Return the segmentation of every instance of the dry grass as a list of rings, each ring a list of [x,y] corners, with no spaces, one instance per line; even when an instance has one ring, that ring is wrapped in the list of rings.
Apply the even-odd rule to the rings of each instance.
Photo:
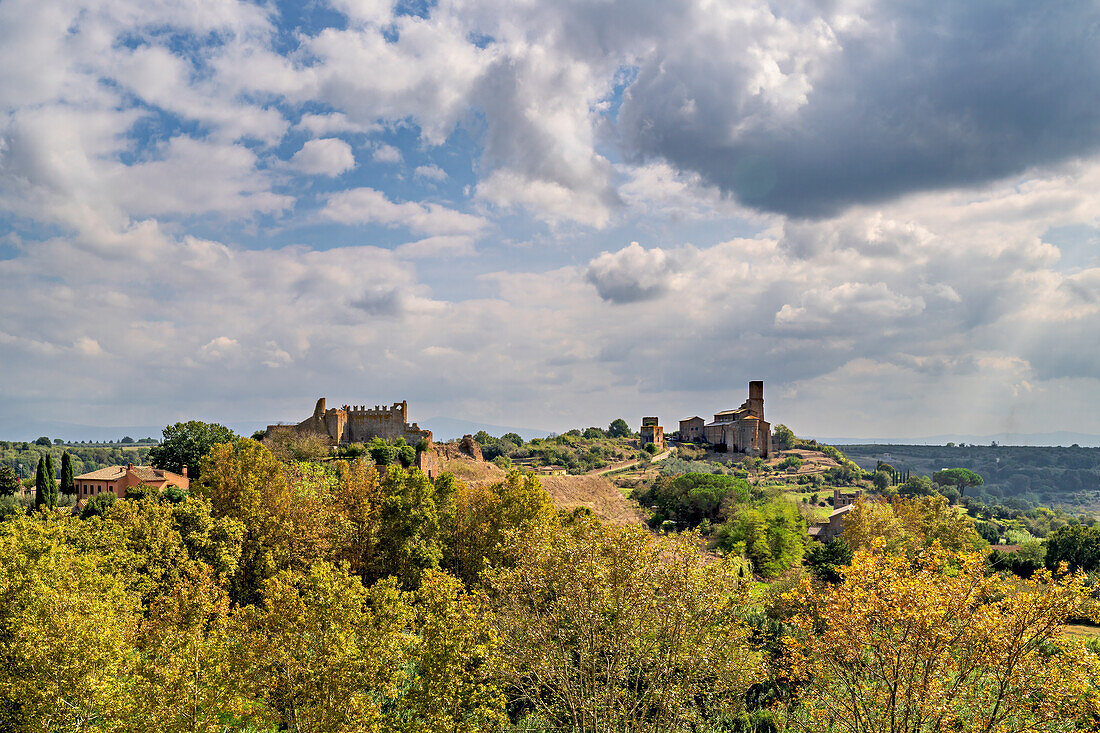
[[[615,525],[645,523],[645,514],[635,503],[625,497],[611,481],[603,476],[589,475],[539,476],[541,484],[547,490],[557,510],[570,510],[580,507],[586,507],[602,520]],[[485,484],[503,481],[507,473],[491,463],[462,457],[443,459],[441,470],[452,473],[455,477],[469,484]]]
[[[591,475],[570,476],[546,476],[540,477],[542,484],[547,490],[556,508],[569,510],[580,507],[586,507],[602,520],[614,525],[624,525],[645,523],[645,516],[641,508],[622,494],[611,481],[604,477]]]
[[[1064,636],[1085,639],[1100,637],[1100,627],[1091,625],[1075,624],[1069,624],[1063,627],[1062,634]]]

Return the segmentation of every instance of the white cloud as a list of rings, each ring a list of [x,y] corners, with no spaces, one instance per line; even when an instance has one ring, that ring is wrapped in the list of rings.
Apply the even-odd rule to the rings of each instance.
[[[295,153],[290,162],[290,166],[296,171],[309,175],[318,175],[337,176],[354,168],[356,164],[355,159],[351,146],[346,142],[337,138],[324,138],[307,141],[299,151]]]
[[[459,236],[450,235],[430,237],[398,246],[394,251],[397,256],[410,259],[429,258],[441,259],[472,256],[476,254],[473,237],[467,236]]]
[[[415,168],[414,173],[415,177],[423,178],[436,181],[445,181],[448,177],[445,171],[435,165],[423,165]]]
[[[330,195],[321,214],[326,218],[345,224],[364,224],[373,223],[388,226],[399,226],[430,235],[461,234],[473,234],[479,232],[489,223],[483,218],[459,212],[434,203],[423,204],[414,202],[394,203],[383,192],[368,188],[358,188]]]
[[[401,163],[403,159],[401,153],[396,147],[385,144],[380,144],[374,151],[372,155],[373,159],[377,162],[396,164]]]
[[[587,271],[587,278],[596,288],[601,298],[612,303],[629,303],[655,299],[672,289],[682,267],[675,259],[660,248],[646,250],[636,242],[631,242],[628,246],[614,253],[605,252],[590,262]]]
[[[328,114],[303,114],[297,126],[317,136],[344,133],[373,133],[383,129],[377,124],[365,124],[353,122],[343,113],[336,112]]]

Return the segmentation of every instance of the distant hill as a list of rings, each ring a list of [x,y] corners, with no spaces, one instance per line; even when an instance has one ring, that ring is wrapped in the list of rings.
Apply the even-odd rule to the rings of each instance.
[[[945,445],[950,442],[957,444],[963,443],[988,446],[994,441],[999,445],[1028,446],[1061,446],[1068,447],[1075,444],[1082,447],[1100,447],[1100,435],[1065,431],[1057,431],[1046,433],[1000,433],[982,436],[967,434],[946,434],[915,438],[883,437],[834,437],[806,436],[831,445]]]
[[[117,441],[126,436],[131,437],[136,440],[146,437],[160,439],[164,428],[168,422],[157,425],[95,426],[57,421],[28,421],[16,424],[7,424],[0,421],[0,440],[17,441],[32,441],[38,437],[60,438],[66,441],[88,441],[105,442],[109,440]],[[266,424],[251,421],[222,423],[240,435],[249,436],[257,430],[265,428]],[[202,416],[193,419],[203,420]]]
[[[472,435],[483,430],[496,438],[511,432],[520,435],[525,441],[535,438],[546,438],[552,431],[487,424],[438,416],[429,419],[417,421],[421,428],[431,429],[434,440],[445,441],[460,438],[465,435]]]
[[[940,469],[958,467],[969,469],[984,477],[985,485],[967,490],[967,495],[977,496],[986,504],[999,504],[1020,509],[1041,505],[1082,508],[1094,511],[1100,509],[1100,447],[1071,447],[984,445],[947,447],[943,445],[885,444],[847,444],[842,449],[845,455],[865,470],[874,470],[879,460],[886,461],[898,471],[930,476]]]

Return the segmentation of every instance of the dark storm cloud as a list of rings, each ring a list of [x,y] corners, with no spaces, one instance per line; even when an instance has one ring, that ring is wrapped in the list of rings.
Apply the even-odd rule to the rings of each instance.
[[[1040,165],[1057,163],[1098,149],[1100,135],[1100,6],[1092,2],[1035,2],[1031,0],[938,1],[883,4],[864,13],[865,22],[835,34],[837,48],[807,63],[807,78],[812,88],[801,106],[778,110],[760,95],[744,62],[744,46],[701,42],[668,49],[645,62],[625,96],[618,122],[626,150],[640,158],[661,157],[682,169],[694,170],[743,202],[758,208],[810,219],[831,215],[853,204],[875,202],[912,191],[981,183]]]

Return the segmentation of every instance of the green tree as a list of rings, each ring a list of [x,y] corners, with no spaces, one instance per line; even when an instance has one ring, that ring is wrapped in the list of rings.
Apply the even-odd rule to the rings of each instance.
[[[1071,572],[1081,570],[1089,573],[1100,567],[1100,527],[1088,527],[1078,524],[1062,526],[1047,537],[1045,563],[1050,570],[1055,571],[1064,563]]]
[[[38,438],[34,442],[34,444],[39,446],[46,447],[50,447],[52,444],[51,440],[47,437],[43,436]]]
[[[72,495],[76,493],[73,468],[72,467],[72,459],[68,451],[65,451],[62,456],[61,463],[60,492],[66,495]]]
[[[36,469],[35,476],[35,495],[34,506],[36,510],[43,507],[48,507],[49,496],[47,488],[46,479],[45,456],[40,455]]]
[[[617,418],[610,423],[607,433],[611,438],[621,438],[628,437],[632,434],[629,426],[623,418]]]
[[[92,497],[84,504],[80,515],[81,519],[89,519],[93,517],[105,515],[110,508],[114,505],[117,499],[116,494],[108,492],[96,495]]]
[[[772,439],[773,437],[773,448],[777,451],[787,450],[795,446],[797,441],[796,437],[791,429],[782,424],[777,424],[773,430]]]
[[[0,465],[0,495],[6,496],[10,496],[16,493],[19,488],[19,484],[18,477],[14,468],[8,464]]]
[[[152,466],[180,474],[186,466],[190,480],[201,479],[202,460],[215,445],[231,442],[237,437],[230,429],[218,424],[206,423],[198,421],[187,421],[164,427],[162,444],[151,447],[149,453],[149,461]]]
[[[510,432],[501,436],[500,440],[513,443],[517,447],[521,447],[525,444],[523,438],[515,432]]]
[[[377,466],[387,466],[393,463],[395,458],[395,449],[380,437],[376,437],[365,447]]]
[[[827,583],[839,583],[843,578],[843,568],[851,563],[853,555],[852,549],[843,538],[835,538],[826,543],[812,542],[806,549],[802,562],[819,581]]]
[[[47,453],[45,457],[46,487],[48,492],[47,499],[47,505],[51,510],[57,505],[58,490],[53,461],[51,454]]]
[[[879,493],[883,492],[891,485],[892,481],[891,475],[884,470],[877,470],[873,475],[872,480],[872,484]]]
[[[944,486],[953,486],[957,487],[960,493],[964,495],[967,487],[982,485],[985,482],[981,476],[968,469],[962,468],[952,468],[934,472],[932,479],[935,483]]]

